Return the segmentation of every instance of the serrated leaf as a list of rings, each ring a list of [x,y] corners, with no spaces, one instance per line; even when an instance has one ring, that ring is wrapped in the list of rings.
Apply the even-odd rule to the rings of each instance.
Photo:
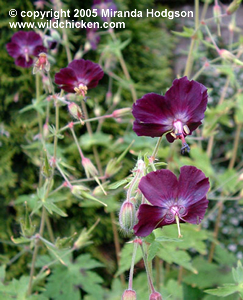
[[[68,215],[59,208],[53,203],[48,201],[49,202],[43,202],[43,205],[47,210],[50,214],[54,214],[52,213],[54,212],[63,217],[67,217]]]
[[[209,294],[212,295],[220,297],[225,297],[230,295],[233,294],[238,291],[238,287],[237,286],[233,284],[228,284],[230,285],[226,285],[222,287],[218,287],[217,289],[213,289],[205,290],[204,292]]]
[[[148,259],[149,261],[153,259],[157,254],[161,248],[162,247],[161,243],[160,243],[156,241],[154,241],[154,243],[153,241],[149,247],[148,254]]]
[[[29,243],[32,241],[28,238],[23,237],[15,238],[11,237],[11,240],[16,244]]]
[[[240,285],[243,284],[243,269],[242,265],[240,261],[238,261],[237,266],[236,268],[232,268],[232,272],[233,276],[235,282]]]
[[[52,299],[57,300],[67,300],[65,299],[80,300],[81,298],[79,288],[83,290],[87,293],[97,298],[94,299],[102,299],[103,290],[100,285],[103,281],[101,277],[94,272],[89,270],[98,267],[103,266],[98,262],[92,259],[89,254],[85,254],[78,257],[75,262],[69,261],[68,266],[57,265],[59,266],[55,267],[51,275],[49,276],[48,281],[44,295]]]

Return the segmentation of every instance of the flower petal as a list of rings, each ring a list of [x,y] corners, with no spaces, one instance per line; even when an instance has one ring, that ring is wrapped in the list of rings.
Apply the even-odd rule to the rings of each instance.
[[[195,81],[189,81],[186,76],[181,78],[174,80],[171,88],[166,92],[165,97],[167,101],[172,103],[172,111],[175,116],[180,115],[184,117],[181,121],[186,122],[193,116],[193,112],[196,112],[196,108],[199,107],[197,114],[197,119],[195,115],[195,119],[194,122],[199,121],[203,118],[202,114],[206,110],[207,98],[207,91],[206,87],[199,83]]]
[[[166,170],[162,169],[163,170],[158,170],[154,172],[151,172],[145,176],[141,179],[138,187],[141,191],[147,200],[152,204],[163,208],[167,208],[175,201],[177,193],[178,185],[178,181],[176,177],[170,170]]]
[[[183,217],[183,221],[184,220],[189,223],[194,224],[199,224],[202,220],[204,217],[206,210],[208,207],[208,202],[209,202],[205,196],[204,198],[197,202],[193,204],[188,207],[188,211],[187,215]]]
[[[156,137],[160,137],[165,133],[168,131],[168,126],[166,126],[158,124],[144,123],[140,123],[139,121],[135,120],[133,125],[133,129],[135,133],[139,136],[145,136]]]
[[[74,88],[77,87],[78,83],[77,78],[75,73],[71,68],[67,67],[60,70],[60,72],[55,74],[55,83],[57,84],[64,90],[71,93],[75,93]]]
[[[47,51],[46,47],[42,46],[43,45],[40,45],[36,46],[33,50],[32,56],[33,55],[37,57],[40,53],[47,53]]]
[[[173,115],[171,111],[171,104],[166,102],[165,97],[154,93],[150,93],[145,95],[140,99],[139,99],[133,104],[133,108],[132,112],[135,119],[141,121],[145,123],[152,123],[156,124],[169,125],[169,129],[167,131],[171,128],[172,130]]]
[[[85,85],[89,88],[93,88],[97,86],[99,81],[100,80],[101,80],[104,75],[103,71],[99,65],[88,60],[81,59],[79,60],[73,60],[70,64],[69,62],[68,68],[71,68],[75,72],[77,79],[79,83],[83,83]]]
[[[201,200],[204,199],[208,191],[210,186],[208,178],[206,178],[204,173],[200,170],[195,167],[191,166],[183,166],[180,170],[179,182],[178,187],[178,203],[188,208],[199,201],[201,204]]]
[[[25,57],[23,56],[19,56],[15,61],[15,63],[16,65],[24,68],[29,68],[32,64],[33,66],[33,59],[29,57],[29,58],[28,62],[27,62]]]
[[[159,207],[146,204],[142,204],[139,208],[138,215],[139,222],[134,227],[134,232],[136,236],[139,236],[144,237],[148,235],[156,228],[161,227],[160,224],[166,211],[163,209]]]
[[[23,31],[19,31],[17,32],[12,36],[11,40],[12,42],[20,45],[20,46],[24,45],[22,46],[26,46],[26,42],[28,37],[28,32]]]
[[[26,41],[28,46],[35,48],[37,46],[42,46],[43,44],[43,43],[42,39],[40,35],[33,31],[31,31],[27,32],[27,34]]]
[[[21,48],[18,44],[11,42],[7,44],[6,47],[7,50],[10,56],[13,56],[11,57],[16,58],[22,54]]]

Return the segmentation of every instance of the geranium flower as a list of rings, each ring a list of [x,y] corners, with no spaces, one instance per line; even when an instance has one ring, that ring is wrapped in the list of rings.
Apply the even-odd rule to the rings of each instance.
[[[87,90],[93,88],[97,86],[100,79],[103,77],[104,73],[99,65],[88,60],[81,59],[77,60],[73,60],[71,63],[69,63],[68,67],[61,69],[60,72],[55,74],[55,83],[59,85],[62,89],[70,93],[75,93],[85,96]]]
[[[183,144],[182,153],[187,149],[188,153],[190,149],[185,140],[186,136],[191,134],[201,123],[206,109],[208,97],[207,90],[205,86],[195,81],[189,81],[186,76],[179,79],[175,79],[171,88],[162,96],[154,93],[150,93],[145,95],[134,103],[132,112],[135,119],[133,129],[138,136],[160,137],[165,134],[168,141],[171,143],[176,139],[181,139]]]
[[[46,53],[47,51],[45,47],[44,48],[42,39],[39,34],[38,34],[33,31],[26,32],[24,31],[19,31],[12,36],[11,42],[6,45],[7,50],[10,56],[11,56],[16,59],[15,60],[15,64],[21,67],[26,68],[30,67],[33,63],[33,57],[37,57],[41,53]]]
[[[108,17],[104,16],[104,11],[105,13],[108,9],[114,11],[118,10],[117,9],[117,6],[114,4],[112,0],[94,0],[93,3],[92,9],[97,9],[97,13],[101,18],[103,21],[107,21],[111,18],[110,17],[106,18]],[[110,13],[109,14],[110,16]]]
[[[205,176],[203,172],[195,167],[191,166],[183,166],[180,170],[179,180],[170,170],[159,170],[148,174],[141,179],[139,185],[139,189],[145,197],[152,205],[146,204],[141,204],[138,211],[138,224],[134,226],[134,231],[135,235],[143,237],[149,235],[154,229],[168,225],[177,223],[179,236],[181,238],[179,223],[187,222],[193,224],[199,224],[203,218],[208,205],[206,194],[209,188],[209,180]]]
[[[96,50],[97,48],[98,43],[99,45],[100,38],[99,34],[97,32],[98,28],[93,25],[95,24],[91,25],[93,26],[92,28],[88,28],[86,29],[87,35],[86,34],[87,39],[90,44],[92,50]]]

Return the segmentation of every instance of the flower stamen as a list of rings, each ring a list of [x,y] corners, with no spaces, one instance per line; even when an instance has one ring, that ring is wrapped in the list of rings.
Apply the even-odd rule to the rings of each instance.
[[[77,95],[82,95],[84,98],[87,93],[87,89],[88,90],[87,86],[82,84],[79,84],[79,86],[74,88],[74,92],[75,91]]]
[[[177,223],[178,233],[178,238],[182,238],[183,237],[180,230],[180,223],[178,215],[175,215],[176,223]]]

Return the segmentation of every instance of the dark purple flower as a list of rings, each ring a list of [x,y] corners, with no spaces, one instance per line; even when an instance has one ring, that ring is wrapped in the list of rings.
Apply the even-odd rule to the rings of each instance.
[[[95,24],[92,24],[93,27],[92,28],[88,28],[88,26],[86,30],[87,34],[87,36],[86,34],[87,39],[90,44],[92,50],[96,50],[97,48],[98,43],[99,45],[100,38],[99,34],[97,32],[98,28],[93,25]]]
[[[191,166],[183,166],[180,170],[179,180],[170,170],[159,170],[148,174],[142,178],[139,184],[139,188],[144,196],[153,205],[144,204],[140,205],[138,213],[139,222],[134,227],[135,235],[143,237],[149,235],[154,229],[168,225],[178,223],[179,237],[180,235],[179,222],[183,223],[186,222],[194,224],[199,224],[203,218],[208,205],[206,194],[209,188],[209,180],[205,176],[203,172],[195,167]]]
[[[110,17],[112,11],[117,11],[117,7],[113,2],[112,0],[94,0],[93,3],[92,9],[97,9],[97,13],[101,18],[103,21],[107,21],[111,18]],[[109,13],[108,11],[109,9]]]
[[[55,74],[55,83],[59,85],[62,89],[70,93],[75,93],[85,96],[87,90],[93,88],[97,86],[99,81],[103,77],[104,73],[99,65],[88,60],[81,59],[77,60],[74,60],[70,63],[69,63],[68,67],[61,69],[60,72]]]
[[[159,137],[166,133],[167,140],[171,143],[176,139],[181,139],[183,144],[182,152],[191,150],[185,141],[185,137],[191,134],[201,123],[201,121],[204,117],[204,113],[206,109],[208,97],[207,90],[205,86],[195,81],[190,81],[185,77],[179,79],[175,79],[171,88],[162,96],[154,93],[146,94],[142,98],[137,100],[134,104],[132,113],[135,118],[133,129],[138,136],[142,136]]]
[[[44,48],[42,39],[39,34],[38,34],[33,31],[26,32],[24,31],[19,31],[12,36],[11,42],[6,45],[7,50],[10,56],[11,56],[16,59],[15,60],[15,64],[21,67],[26,68],[30,67],[33,63],[33,56],[37,58],[40,53],[46,53],[47,51],[45,47]]]

